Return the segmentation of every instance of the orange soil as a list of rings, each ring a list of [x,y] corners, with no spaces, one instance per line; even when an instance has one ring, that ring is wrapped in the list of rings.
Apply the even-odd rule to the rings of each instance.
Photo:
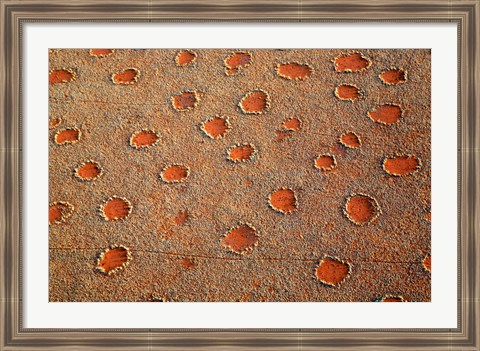
[[[189,268],[191,268],[195,266],[195,262],[191,259],[185,259],[187,258],[183,259],[182,258],[181,262],[184,267],[188,269]]]
[[[374,121],[386,124],[392,124],[397,122],[401,118],[402,112],[401,108],[399,106],[388,104],[377,107],[377,108],[369,112],[368,113],[369,117]]]
[[[53,204],[49,207],[49,224],[58,223],[58,222],[62,222],[69,217],[70,217],[72,210],[67,204],[57,203]]]
[[[194,108],[198,102],[198,100],[197,95],[193,92],[184,92],[182,93],[174,96],[173,99],[173,105],[176,110],[182,111],[189,110]]]
[[[378,215],[378,210],[373,199],[367,196],[363,195],[356,195],[349,198],[345,208],[349,218],[352,221],[356,224],[362,225],[367,223],[373,219]]]
[[[91,48],[90,53],[92,56],[103,57],[107,56],[113,53],[115,51],[112,49],[92,49]]]
[[[251,55],[245,52],[236,52],[231,55],[225,60],[226,72],[227,75],[232,75],[238,73],[239,69],[247,67],[251,62]]]
[[[430,272],[431,272],[431,257],[432,256],[428,255],[424,258],[423,263],[424,268]]]
[[[300,129],[301,125],[301,123],[299,119],[297,118],[291,118],[283,123],[283,127],[288,130],[297,131]]]
[[[131,145],[136,147],[139,148],[146,147],[155,143],[159,140],[159,136],[154,132],[150,131],[141,131],[134,134],[131,140]]]
[[[431,222],[431,212],[427,212],[425,215],[425,219],[429,222]]]
[[[174,219],[175,220],[173,220],[176,225],[181,225],[185,224],[188,219],[189,215],[187,210],[183,210],[185,211],[180,211]]]
[[[87,180],[95,179],[97,177],[101,174],[101,170],[98,164],[94,162],[86,162],[86,163],[77,169],[77,175],[81,178]]]
[[[404,299],[401,297],[386,297],[381,299],[382,302],[404,302]]]
[[[296,209],[297,206],[294,191],[290,189],[281,189],[277,190],[270,194],[269,199],[269,203],[272,207],[274,209],[283,213],[287,213],[291,212]]]
[[[50,72],[49,77],[49,82],[50,84],[68,82],[75,78],[75,77],[74,73],[68,71],[70,70],[62,69],[60,70],[54,70]]]
[[[342,136],[340,138],[341,143],[346,146],[350,148],[356,148],[360,147],[361,143],[359,138],[355,133],[351,132],[349,132],[342,134]]]
[[[104,252],[102,259],[98,263],[98,267],[102,272],[108,273],[122,266],[128,262],[128,250],[122,247],[116,247],[118,248],[109,249]]]
[[[186,66],[193,62],[195,60],[196,56],[196,54],[190,51],[186,50],[185,51],[181,51],[181,52],[177,54],[176,59],[177,64],[181,66]]]
[[[134,69],[126,69],[126,70],[120,73],[114,74],[112,77],[113,82],[116,84],[131,84],[135,82],[138,74],[138,71]]]
[[[106,219],[110,221],[112,220],[123,219],[127,218],[131,210],[131,206],[128,201],[120,198],[112,198],[106,202],[106,203],[103,207],[103,213]]]
[[[357,87],[350,85],[341,85],[336,88],[335,93],[335,94],[339,99],[344,100],[352,100],[352,101],[356,99],[360,96],[360,91]]]
[[[315,166],[319,169],[323,171],[327,171],[333,169],[335,166],[335,160],[334,156],[328,155],[321,155],[316,158],[315,162]]]
[[[246,94],[242,99],[240,103],[242,109],[244,113],[261,113],[265,112],[268,106],[268,96],[265,92],[261,91],[254,91]]]
[[[335,259],[328,257],[324,257],[321,261],[318,267],[317,267],[315,275],[316,275],[317,279],[324,283],[329,285],[336,286],[340,284],[348,275],[350,270],[348,264]]]
[[[228,158],[234,161],[245,161],[249,160],[255,151],[254,147],[251,145],[245,145],[235,146],[228,151]]]
[[[379,76],[380,78],[384,83],[392,85],[402,83],[406,81],[406,76],[404,71],[399,69],[392,69],[387,71],[386,71]]]
[[[420,165],[420,161],[416,157],[412,156],[398,156],[400,157],[387,158],[384,162],[384,168],[386,172],[390,174],[399,176],[411,174],[417,170]]]
[[[188,170],[186,167],[178,165],[171,165],[166,168],[162,173],[162,179],[167,182],[178,182],[183,180],[187,178],[188,174]]]
[[[365,57],[364,59],[360,53],[354,53],[347,55],[341,56],[335,59],[334,64],[335,62],[335,70],[338,72],[356,72],[368,68],[369,62]]]
[[[208,120],[203,124],[203,128],[206,134],[212,138],[216,138],[221,137],[226,133],[229,127],[227,121],[223,118],[219,117],[215,117],[209,120]]]
[[[222,239],[223,245],[229,247],[233,251],[241,254],[252,249],[256,246],[259,237],[256,233],[255,229],[248,225],[244,224],[236,227],[230,230]]]
[[[54,118],[49,120],[49,129],[53,129],[58,126],[61,122],[61,119],[59,118]]]
[[[277,69],[278,74],[282,77],[289,79],[297,79],[302,80],[307,78],[311,75],[313,70],[310,66],[305,64],[291,63],[286,63],[284,64],[280,64]]]
[[[75,142],[79,140],[79,131],[75,129],[66,129],[61,131],[55,135],[55,139],[56,143],[60,144],[71,143]]]
[[[292,131],[283,131],[277,130],[276,133],[276,141],[280,141],[284,139],[289,138],[292,136]]]

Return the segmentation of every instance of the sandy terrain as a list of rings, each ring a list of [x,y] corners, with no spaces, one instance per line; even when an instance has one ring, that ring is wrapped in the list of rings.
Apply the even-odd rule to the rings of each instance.
[[[430,60],[430,50],[204,50],[168,50],[54,49],[50,51],[49,98],[49,198],[50,301],[431,301],[431,267]]]

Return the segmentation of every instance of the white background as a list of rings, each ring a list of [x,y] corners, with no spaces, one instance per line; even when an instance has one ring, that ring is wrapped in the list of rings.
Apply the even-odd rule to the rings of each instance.
[[[327,24],[112,24],[105,25],[65,24],[28,24],[25,31],[24,88],[24,153],[25,158],[24,181],[24,270],[24,326],[28,328],[94,328],[107,326],[111,328],[314,328],[456,328],[457,210],[457,97],[457,33],[455,24],[353,24],[349,25]],[[432,277],[432,302],[423,303],[223,303],[48,303],[48,225],[46,218],[48,207],[48,88],[48,48],[178,48],[178,42],[185,48],[329,48],[432,48],[432,254],[434,262]],[[441,158],[450,160],[449,167],[442,167]]]

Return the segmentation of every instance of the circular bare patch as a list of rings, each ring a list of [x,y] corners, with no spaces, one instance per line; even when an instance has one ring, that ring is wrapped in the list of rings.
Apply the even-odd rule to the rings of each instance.
[[[349,85],[345,84],[343,85],[339,85],[335,90],[335,96],[340,100],[353,101],[357,99],[362,95],[359,88],[353,85]]]
[[[239,106],[242,112],[246,114],[262,114],[269,110],[270,104],[270,99],[268,93],[262,90],[255,90],[249,92],[243,97],[239,103]]]
[[[198,104],[200,100],[199,94],[195,91],[186,91],[172,97],[172,103],[175,110],[180,111],[186,111],[194,109]]]
[[[386,295],[379,299],[380,302],[406,302],[405,298],[402,296],[401,296]]]
[[[385,158],[383,162],[383,168],[385,172],[391,175],[396,176],[403,176],[412,174],[421,168],[421,163],[420,159],[412,155],[402,155],[404,156],[389,157]]]
[[[130,251],[127,247],[120,245],[114,245],[100,252],[97,257],[97,270],[102,273],[106,275],[110,275],[118,272],[126,268],[129,262],[132,258]]]
[[[109,197],[107,200],[100,208],[101,215],[105,220],[110,221],[123,220],[127,218],[131,213],[133,208],[129,200],[125,198],[116,196]]]
[[[160,137],[158,133],[154,131],[150,130],[143,130],[135,132],[131,135],[130,140],[130,146],[131,146],[136,149],[147,148],[156,144],[157,144],[160,139]]]
[[[240,224],[235,227],[231,229],[222,237],[221,241],[222,245],[226,247],[233,252],[240,254],[245,254],[253,250],[254,247],[257,246],[259,237],[256,233],[256,229],[252,226],[248,224]]]
[[[77,75],[76,70],[75,70],[71,68],[64,68],[56,70],[51,70],[49,73],[49,84],[64,83],[72,81],[76,79]]]
[[[346,147],[349,148],[357,148],[361,146],[361,140],[359,136],[355,133],[350,131],[347,131],[340,136],[340,143]]]
[[[285,214],[293,212],[297,207],[297,200],[294,191],[290,189],[280,189],[273,192],[269,195],[269,206],[273,209],[277,211]]]
[[[90,160],[79,165],[75,170],[75,176],[80,179],[86,181],[96,180],[102,173],[102,169],[98,163],[94,161]]]
[[[423,266],[426,271],[431,272],[431,255],[428,255],[423,259],[422,264]]]
[[[49,225],[54,224],[65,223],[68,218],[70,218],[73,213],[74,209],[73,205],[67,202],[61,201],[56,202],[50,203],[49,208]]]
[[[197,57],[196,53],[190,50],[181,50],[176,56],[175,61],[178,66],[187,66],[191,64],[195,61]]]
[[[393,68],[392,68],[388,70],[379,75],[379,77],[382,81],[384,84],[391,85],[395,85],[403,83],[407,81],[407,72],[401,69]]]
[[[296,131],[300,130],[301,126],[301,122],[300,119],[296,118],[292,118],[287,120],[283,123],[284,130],[285,129],[291,131]]]
[[[113,54],[115,50],[113,49],[90,49],[89,53],[90,53],[91,56],[99,57],[101,58],[109,56]]]
[[[367,195],[363,194],[355,194],[348,197],[344,208],[344,212],[348,219],[353,223],[360,226],[366,225],[372,222],[380,215],[381,211],[377,201],[373,198]]]
[[[229,120],[225,117],[220,116],[216,116],[207,120],[203,122],[201,128],[204,133],[209,137],[213,139],[221,138],[227,133],[230,128]]]
[[[49,120],[49,129],[53,129],[60,125],[62,121],[60,117],[56,117],[58,118],[53,118]]]
[[[323,172],[328,171],[329,171],[335,168],[337,164],[336,159],[334,155],[325,154],[323,155],[319,155],[315,160],[315,167],[321,171]]]
[[[140,72],[141,71],[136,68],[129,68],[121,72],[117,73],[116,73],[111,76],[112,82],[115,84],[128,85],[135,84],[138,80],[140,76]]]
[[[54,136],[54,140],[56,144],[61,145],[71,144],[75,143],[79,141],[81,136],[81,132],[78,128],[74,127],[70,128],[67,128],[57,131]]]
[[[167,165],[163,170],[161,174],[161,178],[164,182],[169,183],[177,183],[185,181],[189,175],[189,168],[185,166],[181,165]]]
[[[252,159],[256,152],[256,151],[255,147],[251,144],[238,144],[233,146],[232,146],[227,149],[227,157],[230,161],[237,162],[244,162],[249,160]]]
[[[294,62],[288,62],[286,63],[282,63],[277,66],[277,74],[283,78],[291,80],[304,80],[310,77],[313,72],[313,68],[307,64],[302,64]]]
[[[237,74],[240,70],[246,68],[253,62],[251,53],[245,52],[235,52],[230,55],[224,60],[225,72],[228,76]]]
[[[376,122],[381,123],[386,125],[390,125],[395,123],[399,121],[402,116],[402,111],[399,105],[393,104],[384,104],[369,112],[368,113],[369,118]]]
[[[368,69],[370,67],[371,63],[370,59],[366,58],[362,54],[357,52],[358,53],[344,54],[339,56],[334,59],[335,72],[357,72]]]
[[[327,256],[322,259],[317,267],[315,274],[316,278],[321,282],[326,285],[330,286],[337,287],[348,277],[351,272],[351,268],[350,264],[341,260],[337,258]]]

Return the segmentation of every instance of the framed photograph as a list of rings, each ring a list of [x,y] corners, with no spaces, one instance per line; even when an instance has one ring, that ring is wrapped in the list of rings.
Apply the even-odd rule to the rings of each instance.
[[[480,350],[477,204],[479,65],[478,33],[480,1],[360,2],[291,1],[263,2],[132,2],[106,3],[46,1],[30,2],[0,0],[2,21],[2,104],[1,175],[2,192],[0,350],[102,349],[129,350],[217,349],[314,350],[377,348],[388,350]]]

